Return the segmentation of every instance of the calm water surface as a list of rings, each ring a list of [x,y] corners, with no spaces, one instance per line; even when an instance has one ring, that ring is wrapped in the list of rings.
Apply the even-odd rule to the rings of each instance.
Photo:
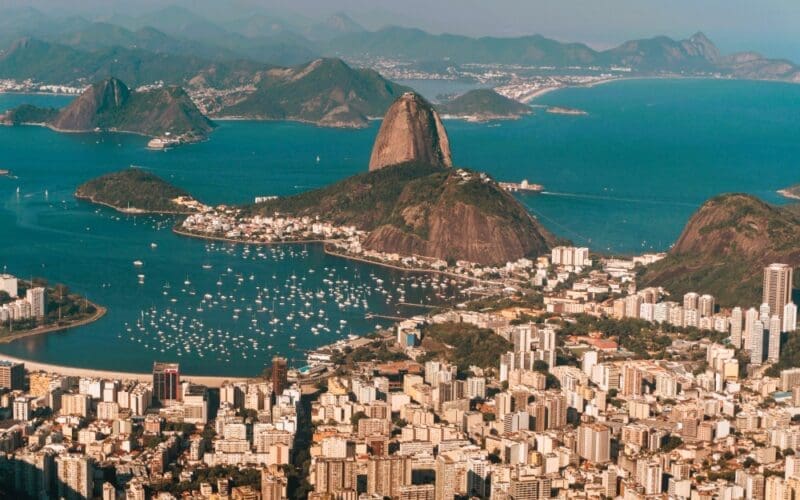
[[[378,123],[365,130],[335,130],[288,123],[222,122],[209,141],[167,152],[146,151],[144,138],[119,134],[59,134],[37,127],[0,128],[0,168],[10,168],[18,179],[0,178],[0,264],[19,276],[43,276],[64,283],[110,309],[100,322],[72,331],[26,339],[0,347],[0,353],[48,362],[111,369],[145,371],[155,359],[180,361],[185,372],[227,375],[256,374],[275,353],[301,359],[302,351],[350,334],[368,332],[381,320],[365,319],[365,312],[393,315],[417,312],[396,305],[402,289],[408,302],[438,301],[430,288],[412,287],[411,277],[326,256],[314,245],[265,248],[213,244],[177,237],[170,232],[171,219],[125,216],[73,200],[75,186],[95,176],[132,165],[145,166],[208,203],[243,203],[258,195],[286,195],[317,187],[365,170]],[[689,216],[706,198],[722,192],[745,191],[776,203],[785,202],[774,191],[800,181],[800,86],[774,83],[685,80],[641,80],[550,93],[537,100],[534,115],[518,121],[487,124],[447,123],[456,164],[486,171],[501,180],[528,180],[546,185],[546,193],[519,198],[552,232],[599,251],[629,253],[668,249]],[[25,102],[63,106],[69,97],[0,94],[0,110]],[[543,106],[563,106],[587,110],[587,116],[547,115]],[[446,87],[434,86],[428,92],[447,92]],[[145,263],[140,269],[131,265],[135,259]]]

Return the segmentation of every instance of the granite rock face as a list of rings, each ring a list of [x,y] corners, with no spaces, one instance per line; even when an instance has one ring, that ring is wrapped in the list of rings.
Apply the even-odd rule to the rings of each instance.
[[[427,101],[416,93],[407,92],[395,101],[386,113],[373,147],[368,170],[373,171],[389,166],[407,163],[417,163],[443,167],[452,167],[453,163],[447,133],[438,114]]]

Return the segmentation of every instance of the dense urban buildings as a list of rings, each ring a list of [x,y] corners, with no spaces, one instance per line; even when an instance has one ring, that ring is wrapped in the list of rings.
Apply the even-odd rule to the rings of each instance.
[[[0,412],[9,424],[0,430],[0,445],[7,455],[4,477],[14,495],[70,498],[177,498],[166,491],[179,491],[197,498],[285,499],[297,495],[301,481],[308,481],[309,499],[452,499],[466,497],[499,499],[606,498],[785,498],[800,494],[800,463],[792,452],[800,449],[800,436],[793,423],[800,404],[800,368],[785,365],[784,350],[796,329],[796,311],[786,266],[767,266],[763,304],[721,308],[714,296],[699,291],[673,297],[660,288],[636,288],[637,264],[658,260],[658,255],[594,261],[580,249],[562,246],[554,256],[509,265],[501,276],[526,279],[542,300],[510,306],[503,294],[480,299],[481,308],[457,307],[410,318],[369,337],[353,337],[310,352],[302,372],[291,368],[286,357],[272,357],[269,376],[205,387],[182,375],[178,363],[154,362],[151,381],[73,377],[25,369],[21,363],[0,361]],[[459,348],[482,339],[480,347]]]

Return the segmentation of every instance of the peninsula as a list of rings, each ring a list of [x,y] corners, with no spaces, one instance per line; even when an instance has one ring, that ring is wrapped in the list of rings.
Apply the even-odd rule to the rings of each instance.
[[[59,284],[51,286],[43,278],[35,278],[29,281],[21,280],[9,274],[0,274],[0,343],[6,343],[24,337],[68,329],[96,321],[106,313],[105,309],[70,291],[65,285]]]
[[[779,190],[777,192],[784,197],[789,199],[800,200],[800,184],[796,184]]]
[[[155,175],[139,168],[132,167],[127,169],[104,175],[89,181],[79,186],[74,194],[76,198],[107,206],[121,212],[132,214],[152,213],[185,215],[197,212],[203,206],[195,201],[187,192],[172,185]]]
[[[184,90],[179,87],[164,87],[141,91],[131,91],[121,80],[110,78],[90,86],[78,97],[62,110],[24,105],[11,110],[0,116],[0,123],[8,125],[30,124],[43,125],[60,132],[90,132],[105,131],[133,133],[155,138],[168,138],[173,143],[189,143],[204,140],[213,129],[214,124],[200,112]]]
[[[548,251],[554,239],[520,204],[495,181],[484,173],[454,168],[446,132],[436,111],[421,96],[407,92],[399,98],[386,113],[386,117],[376,139],[368,172],[348,178],[327,187],[292,196],[238,208],[206,212],[188,217],[177,230],[182,233],[215,238],[263,242],[336,239],[336,252],[381,263],[412,256],[440,269],[462,261],[485,265],[497,265],[527,257],[535,257]]]

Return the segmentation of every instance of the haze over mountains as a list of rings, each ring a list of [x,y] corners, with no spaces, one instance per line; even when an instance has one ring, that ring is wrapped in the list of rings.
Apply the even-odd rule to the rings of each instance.
[[[135,68],[139,75],[114,75],[134,84],[157,80],[159,71],[166,74],[161,79],[190,78],[200,71],[215,75],[214,85],[233,85],[242,72],[253,73],[267,66],[294,66],[322,56],[339,57],[349,60],[371,57],[444,65],[476,64],[498,64],[557,67],[624,66],[636,73],[702,73],[744,78],[761,78],[800,81],[800,68],[789,61],[769,59],[754,53],[723,54],[701,32],[685,40],[674,40],[663,36],[627,42],[611,49],[598,51],[583,43],[563,43],[537,35],[509,38],[435,35],[416,29],[391,26],[374,31],[368,31],[342,12],[320,22],[294,23],[263,13],[245,15],[238,19],[215,22],[181,7],[169,6],[160,10],[138,16],[113,16],[102,19],[50,16],[31,8],[3,11],[0,19],[0,78],[37,78],[50,83],[65,83],[83,78],[90,80],[112,76],[109,72],[119,67],[130,72]],[[27,55],[23,49],[37,49]],[[155,66],[161,70],[150,71]]]

